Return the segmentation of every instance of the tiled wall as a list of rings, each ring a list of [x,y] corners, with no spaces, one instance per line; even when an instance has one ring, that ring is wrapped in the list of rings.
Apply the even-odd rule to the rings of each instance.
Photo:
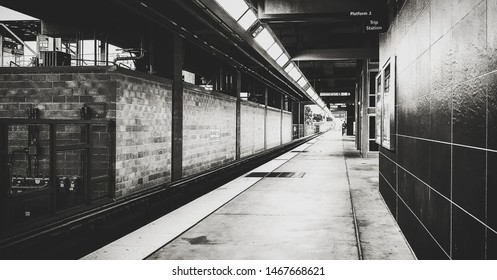
[[[248,156],[264,150],[264,139],[265,135],[264,130],[264,105],[252,102],[246,101],[241,101],[241,141],[240,145],[241,153],[241,157]],[[290,128],[291,130],[291,123]]]
[[[390,56],[396,56],[397,65],[396,136],[396,151],[380,150],[380,191],[419,259],[497,259],[497,76],[497,1],[489,0],[408,0],[386,33],[380,36],[380,67]]]
[[[193,85],[189,85],[185,84],[183,110],[183,176],[186,177],[221,165],[229,162],[235,160],[236,154],[236,98],[210,91],[205,90]]]

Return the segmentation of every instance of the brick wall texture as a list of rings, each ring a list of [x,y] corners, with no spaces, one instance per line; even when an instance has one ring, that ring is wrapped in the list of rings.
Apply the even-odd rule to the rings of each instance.
[[[186,177],[204,171],[211,169],[234,160],[236,147],[236,98],[204,90],[198,87],[185,84],[183,110],[183,131],[184,135],[183,142],[183,176]]]
[[[240,146],[241,152],[241,157],[244,157],[255,154],[264,150],[264,139],[265,135],[264,128],[264,105],[248,101],[241,101],[241,142]]]
[[[91,104],[95,112],[107,112],[100,118],[111,118],[115,117],[115,109],[111,101],[115,100],[116,88],[116,81],[110,81],[110,75],[99,69],[95,68],[90,68],[83,72],[79,72],[75,69],[66,68],[56,73],[33,73],[33,69],[29,69],[22,73],[18,71],[14,73],[0,73],[0,118],[27,118],[26,109],[33,107],[40,109],[40,118],[49,119],[80,119],[79,110],[83,104]]]
[[[116,196],[121,196],[166,183],[171,181],[171,128],[172,88],[170,81],[155,81],[115,73],[111,75],[112,80],[116,82]]]

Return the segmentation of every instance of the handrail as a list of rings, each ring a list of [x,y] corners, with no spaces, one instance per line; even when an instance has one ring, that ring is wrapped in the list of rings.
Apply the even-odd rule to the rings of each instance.
[[[11,66],[14,65],[18,67],[20,67],[20,65],[19,65],[13,61],[10,61],[9,66],[9,67],[13,67]]]

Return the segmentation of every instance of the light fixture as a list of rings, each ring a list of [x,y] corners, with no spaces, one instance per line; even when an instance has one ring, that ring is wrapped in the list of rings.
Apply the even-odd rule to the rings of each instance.
[[[282,67],[289,61],[289,57],[285,54],[283,53],[276,61],[279,66]]]
[[[235,19],[237,22],[240,18],[249,8],[247,4],[244,0],[216,0],[221,7],[234,19]]]
[[[290,76],[294,81],[298,81],[302,75],[298,70],[297,67],[293,67],[295,68],[291,69],[289,73],[288,73]]]
[[[250,9],[238,20],[238,24],[245,30],[247,30],[256,22],[257,18],[257,17],[254,12]]]
[[[297,83],[303,88],[304,88],[304,87],[307,83],[307,82],[306,78],[302,76],[298,81]]]
[[[290,71],[294,68],[294,64],[292,63],[290,63],[285,69],[286,72],[289,73],[290,73]]]
[[[275,43],[275,40],[274,39],[266,28],[262,27],[257,34],[257,31],[254,38],[257,43],[266,51]]]
[[[267,53],[275,60],[277,60],[283,53],[283,51],[281,47],[276,43],[275,43],[268,49]]]

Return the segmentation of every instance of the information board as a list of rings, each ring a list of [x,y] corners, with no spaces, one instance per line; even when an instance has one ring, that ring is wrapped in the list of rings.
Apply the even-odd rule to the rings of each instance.
[[[395,150],[395,125],[396,121],[395,114],[395,102],[396,98],[395,87],[396,83],[395,78],[396,69],[395,56],[392,56],[385,64],[380,70],[380,71],[376,77],[377,101],[376,108],[376,126],[377,130],[376,139],[375,139],[378,144],[389,150]]]

